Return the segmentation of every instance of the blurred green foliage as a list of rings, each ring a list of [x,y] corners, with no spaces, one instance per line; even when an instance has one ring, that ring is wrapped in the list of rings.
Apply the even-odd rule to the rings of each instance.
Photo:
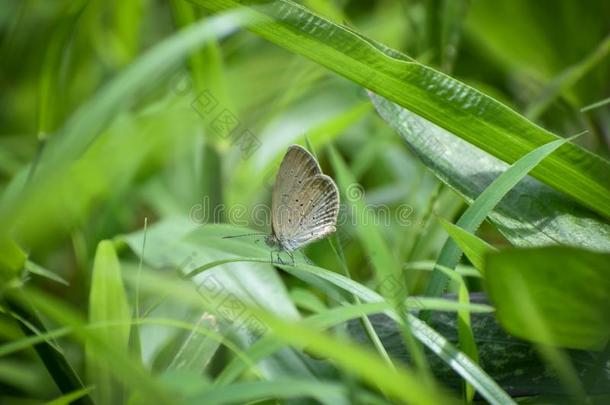
[[[358,395],[367,403],[448,401],[459,396],[501,404],[523,394],[504,378],[514,360],[495,351],[481,353],[480,328],[468,314],[490,310],[468,302],[468,292],[488,291],[499,312],[484,329],[504,327],[540,355],[525,366],[524,376],[542,370],[560,383],[528,387],[527,396],[558,395],[573,401],[609,396],[607,312],[600,311],[610,300],[604,285],[610,239],[608,216],[610,181],[607,173],[610,138],[610,106],[606,103],[587,109],[610,94],[610,3],[604,0],[375,0],[317,0],[289,1],[195,1],[7,0],[0,4],[0,401],[4,403],[88,403],[193,402],[220,403],[261,400],[302,402],[305,396],[323,403],[353,403]],[[270,265],[268,248],[258,238],[221,239],[228,234],[270,231],[269,205],[275,173],[287,147],[294,143],[310,147],[341,190],[343,204],[337,232],[331,241],[318,241],[297,255],[297,267]],[[512,126],[513,118],[537,135],[544,130],[566,137],[587,130],[548,165],[579,180],[562,182],[561,176],[541,165],[484,214],[489,221],[466,229],[501,251],[487,256],[479,239],[450,232],[483,275],[464,263],[446,263],[438,257],[449,236],[437,217],[453,222],[519,156],[511,141],[529,151],[540,145]],[[205,282],[209,276],[274,331],[261,337],[236,329],[205,302]],[[451,92],[463,82],[516,112],[495,110],[475,118],[456,109],[430,110],[431,100],[452,104]],[[424,65],[410,65],[460,82],[441,81],[421,95],[401,93],[381,76],[412,59]],[[459,312],[459,340],[433,329],[418,319],[416,310]],[[390,317],[416,366],[395,353],[405,351],[383,340],[383,330],[368,323],[367,315],[382,312]],[[460,295],[459,303],[423,296],[440,265],[445,272],[457,269],[448,290]],[[261,15],[276,18],[279,9],[293,21],[264,25],[272,34],[296,25],[302,32],[293,37],[260,38]],[[369,349],[351,343],[346,321],[361,322]],[[325,47],[342,34],[363,40],[359,45],[333,53]],[[396,300],[382,291],[384,282],[395,276],[406,288]],[[215,13],[237,2],[260,7],[256,18],[244,10]],[[414,110],[367,92],[362,86],[413,104]],[[437,378],[442,364],[450,366],[453,379]],[[414,77],[404,74],[400,85],[416,86]],[[321,17],[345,27],[334,31]],[[374,73],[367,78],[358,76],[365,66]],[[485,362],[495,355],[504,368]],[[542,318],[540,330],[526,326]],[[586,349],[574,355],[564,349]]]

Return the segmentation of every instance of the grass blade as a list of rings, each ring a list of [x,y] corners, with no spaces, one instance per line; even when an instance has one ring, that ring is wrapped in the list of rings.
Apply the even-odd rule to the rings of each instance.
[[[535,167],[569,140],[562,139],[551,142],[536,149],[526,155],[513,164],[508,170],[500,175],[493,183],[489,185],[457,221],[456,225],[470,232],[474,232],[503,197]],[[461,256],[461,252],[454,240],[448,239],[442,249],[437,260],[438,264],[452,269],[456,267]],[[426,289],[426,295],[435,296],[440,296],[446,288],[447,276],[439,271],[434,271]]]
[[[124,322],[123,326],[114,326],[101,329],[98,332],[99,339],[109,346],[113,347],[117,352],[127,355],[129,342],[131,313],[123,284],[120,266],[112,242],[108,241],[101,241],[98,246],[95,257],[92,274],[89,308],[89,321],[93,323],[98,322]],[[114,366],[106,361],[104,356],[97,352],[95,346],[87,346],[86,350],[87,356],[87,368],[90,383],[96,386],[94,394],[99,403],[114,403],[122,401],[123,395],[123,388],[120,382],[113,378],[109,368]]]
[[[83,383],[63,353],[59,351],[55,344],[48,339],[50,338],[45,338],[33,346],[38,355],[59,389],[62,393],[66,394],[84,389]],[[9,298],[8,304],[10,309],[18,314],[22,320],[18,323],[26,337],[35,339],[40,335],[46,335],[46,330],[36,311],[27,298],[19,292]],[[93,405],[94,403],[89,395],[85,395],[73,401],[76,405]],[[36,331],[31,330],[32,325]]]
[[[496,248],[490,245],[482,239],[458,226],[451,223],[439,217],[440,222],[450,236],[474,266],[483,274],[484,268],[484,255],[491,251],[496,251]]]
[[[46,405],[68,405],[78,403],[80,399],[87,395],[92,391],[93,387],[85,387],[85,388],[68,393],[60,397],[46,403]]]

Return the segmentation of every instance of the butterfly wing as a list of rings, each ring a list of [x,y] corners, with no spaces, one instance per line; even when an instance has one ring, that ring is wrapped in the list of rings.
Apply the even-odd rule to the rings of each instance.
[[[276,236],[286,250],[294,250],[314,241],[322,238],[334,232],[339,210],[339,192],[333,180],[328,176],[321,174],[317,174],[307,179],[302,187],[288,197],[288,202],[277,212],[280,225],[276,230]]]
[[[286,215],[281,213],[286,212],[290,203],[290,197],[296,195],[298,191],[302,189],[306,181],[317,174],[321,174],[321,170],[315,158],[305,149],[297,145],[292,145],[288,149],[281,163],[277,174],[272,196],[272,230],[274,235],[279,236],[279,232],[285,231],[283,227],[289,225],[286,221],[279,221]]]

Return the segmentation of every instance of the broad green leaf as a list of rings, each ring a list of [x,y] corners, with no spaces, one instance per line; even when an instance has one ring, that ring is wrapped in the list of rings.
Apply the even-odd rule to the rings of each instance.
[[[559,243],[603,251],[610,251],[610,226],[604,219],[581,207],[564,195],[528,176],[516,185],[497,205],[489,215],[489,219],[494,223],[507,239],[517,246],[539,246]],[[474,201],[497,176],[507,170],[508,165],[458,138],[443,129],[397,105],[375,95],[370,95],[381,117],[401,135],[410,148],[439,179],[463,196],[469,202]]]
[[[91,279],[91,290],[89,296],[89,322],[124,322],[120,326],[109,326],[98,331],[99,338],[119,352],[127,356],[130,329],[131,313],[122,279],[120,264],[111,241],[102,241],[98,245],[94,261]],[[112,373],[109,368],[115,366],[106,360],[103,354],[99,353],[94,346],[87,346],[87,364],[89,383],[96,386],[95,397],[100,403],[112,403],[122,400],[123,388],[120,382],[113,378]]]
[[[610,335],[610,254],[593,252],[567,247],[548,247],[533,249],[509,249],[498,252],[490,252],[485,258],[485,273],[489,295],[497,310],[498,319],[507,330],[516,336],[536,342],[568,348],[587,349],[599,349],[605,345]],[[527,307],[540,316],[525,311]],[[531,323],[538,318],[542,324]]]
[[[273,2],[220,0],[207,1],[195,0],[195,3],[211,11],[220,11],[242,5],[268,5],[260,11],[252,11],[253,16],[264,15],[264,23],[250,28],[255,33],[291,51],[307,57],[417,114],[508,163],[514,162],[533,149],[558,139],[555,135],[543,129],[494,99],[452,78],[414,61],[349,29],[333,23],[288,0],[278,0]],[[610,178],[604,174],[610,171],[610,163],[573,144],[565,144],[554,155],[531,172],[534,177],[571,196],[582,203],[610,219]]]

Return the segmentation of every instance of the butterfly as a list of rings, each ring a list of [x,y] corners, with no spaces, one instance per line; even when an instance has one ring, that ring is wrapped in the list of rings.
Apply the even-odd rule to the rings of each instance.
[[[280,165],[275,181],[272,197],[272,232],[264,238],[268,246],[277,248],[278,260],[282,263],[279,255],[282,251],[288,253],[294,265],[293,252],[312,242],[323,238],[335,232],[339,208],[339,194],[337,186],[331,177],[323,174],[318,163],[313,155],[299,145],[290,145]],[[273,263],[273,252],[271,252],[271,260]]]

